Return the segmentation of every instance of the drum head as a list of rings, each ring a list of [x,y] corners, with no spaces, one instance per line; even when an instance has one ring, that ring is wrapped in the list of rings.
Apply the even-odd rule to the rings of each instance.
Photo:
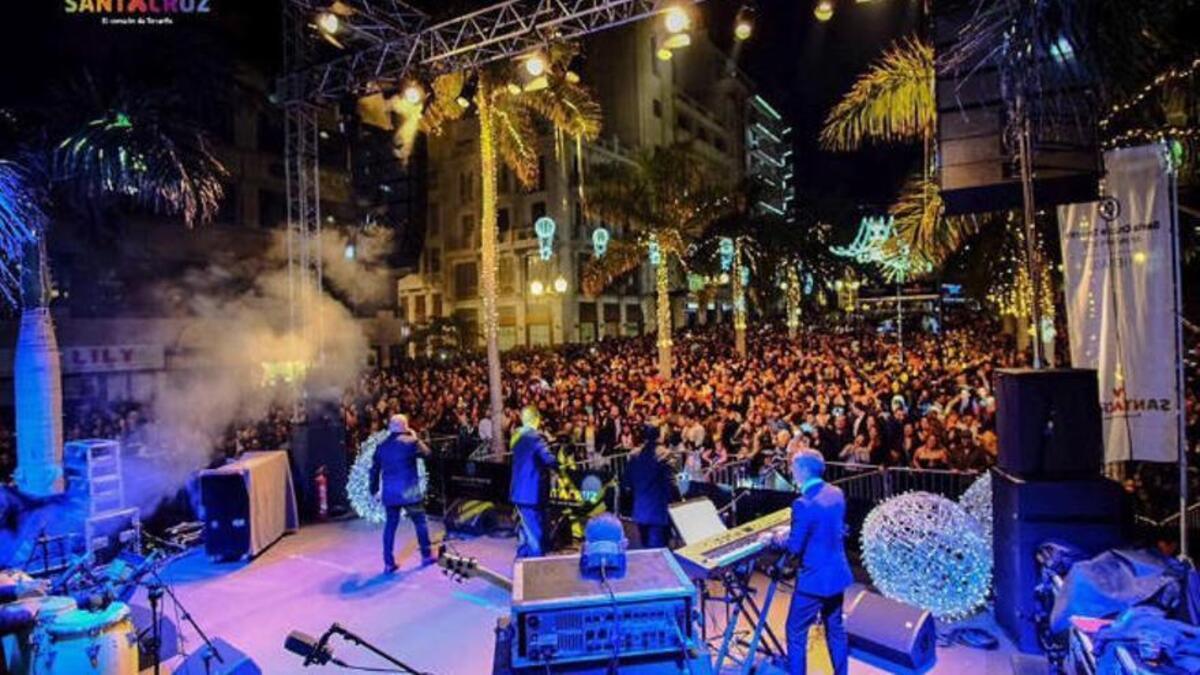
[[[74,598],[67,596],[47,596],[43,597],[25,598],[16,602],[33,612],[42,620],[46,620],[56,616],[77,609],[77,604]]]
[[[115,602],[100,612],[91,612],[77,609],[68,611],[58,616],[45,628],[53,639],[61,639],[98,632],[102,632],[113,625],[127,619],[129,615],[129,607],[123,603]]]

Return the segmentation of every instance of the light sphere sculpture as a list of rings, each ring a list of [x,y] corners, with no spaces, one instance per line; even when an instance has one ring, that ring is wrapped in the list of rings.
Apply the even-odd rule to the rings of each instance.
[[[985,472],[977,479],[973,483],[959,499],[959,503],[967,513],[973,517],[979,523],[985,540],[990,551],[992,549],[993,535],[993,518],[992,481],[990,472]]]
[[[896,496],[881,503],[868,514],[861,535],[863,562],[876,587],[887,597],[928,610],[940,619],[957,619],[968,615],[985,603],[990,587],[992,571],[991,551],[978,523],[956,502],[940,496],[923,492],[912,492]]]

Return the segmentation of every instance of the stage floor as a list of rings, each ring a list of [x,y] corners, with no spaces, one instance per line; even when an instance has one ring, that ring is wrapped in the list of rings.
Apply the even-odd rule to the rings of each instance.
[[[305,526],[300,532],[284,538],[250,563],[213,563],[199,550],[173,563],[164,575],[190,614],[210,636],[222,638],[253,658],[265,674],[305,672],[298,657],[283,650],[287,633],[296,629],[317,637],[335,620],[417,669],[441,675],[486,675],[491,672],[495,620],[508,612],[508,593],[475,578],[458,585],[446,577],[437,566],[421,568],[411,525],[404,521],[397,538],[398,574],[381,575],[380,527],[356,520]],[[1011,645],[1004,640],[1000,649],[989,652],[961,647],[941,648],[933,673],[1010,674]],[[454,542],[457,550],[506,575],[510,573],[515,540],[483,538]],[[351,664],[380,667],[386,664],[363,650],[335,639],[335,655]],[[770,614],[780,638],[789,597],[781,591]],[[200,646],[199,637],[187,626],[182,630],[189,653]],[[851,673],[887,672],[853,659]],[[973,621],[1001,636],[989,617],[982,616]],[[442,536],[441,522],[430,520],[435,540]],[[720,624],[724,611],[712,611],[710,620]],[[167,618],[176,619],[174,611],[168,607]],[[135,598],[135,604],[144,604],[144,598]]]

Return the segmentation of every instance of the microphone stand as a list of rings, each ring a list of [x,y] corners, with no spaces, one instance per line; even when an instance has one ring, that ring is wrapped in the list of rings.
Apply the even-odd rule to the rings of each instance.
[[[341,635],[344,639],[366,649],[379,657],[395,666],[403,672],[412,675],[428,675],[415,669],[380,649],[361,637],[343,627],[337,623],[333,623],[325,634],[328,635],[334,633]],[[323,635],[322,640],[327,639]]]

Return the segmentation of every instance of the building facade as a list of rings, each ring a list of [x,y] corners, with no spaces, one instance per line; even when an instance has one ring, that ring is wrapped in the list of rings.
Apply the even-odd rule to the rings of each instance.
[[[583,81],[591,87],[603,111],[602,137],[577,149],[573,142],[557,143],[551,134],[541,139],[538,184],[524,189],[507,169],[500,170],[498,181],[498,294],[499,342],[502,349],[589,341],[622,335],[639,335],[653,327],[654,298],[651,271],[648,264],[594,298],[580,292],[584,267],[593,255],[592,234],[597,225],[584,215],[579,194],[587,189],[587,166],[599,162],[627,161],[634,153],[684,141],[722,175],[737,178],[743,173],[747,83],[725,55],[703,36],[665,62],[656,57],[660,38],[654,22],[641,22],[591,37],[584,45]],[[469,336],[468,344],[480,344],[480,168],[477,120],[470,118],[451,124],[444,134],[428,139],[426,237],[417,267],[397,282],[399,316],[418,326],[439,317],[453,321]],[[556,222],[552,259],[542,261],[533,223],[546,216]],[[684,298],[672,300],[677,325],[683,322]],[[609,228],[614,239],[623,236],[618,228]]]
[[[760,179],[770,190],[770,195],[758,203],[757,207],[763,211],[785,219],[789,223],[795,223],[794,205],[795,191],[793,152],[791,131],[778,111],[758,94],[748,98],[746,112],[745,143],[746,174]]]

